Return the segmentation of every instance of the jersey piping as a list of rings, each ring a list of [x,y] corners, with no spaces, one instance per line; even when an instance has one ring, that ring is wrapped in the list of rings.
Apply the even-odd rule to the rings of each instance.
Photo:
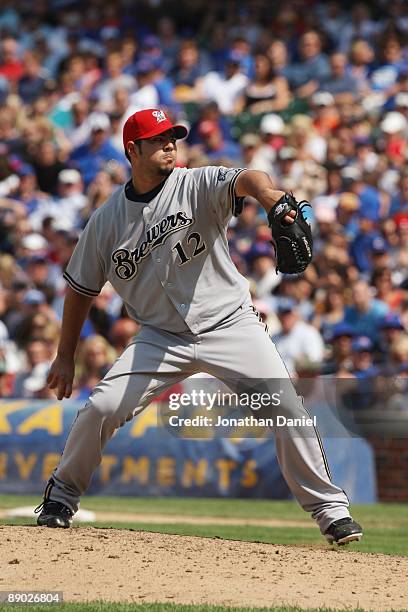
[[[234,178],[230,181],[228,193],[231,204],[232,213],[235,217],[240,215],[243,209],[244,201],[245,197],[238,197],[235,193],[235,184],[237,179],[240,174],[246,170],[246,168],[242,168],[236,172]]]
[[[87,296],[88,297],[94,297],[98,296],[100,292],[92,289],[87,288],[83,286],[78,283],[65,271],[63,274],[63,277],[71,287],[73,289],[77,292]]]

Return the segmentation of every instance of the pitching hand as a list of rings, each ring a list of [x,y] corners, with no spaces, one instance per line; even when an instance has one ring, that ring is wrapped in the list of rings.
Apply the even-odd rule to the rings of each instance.
[[[59,355],[57,356],[52,364],[47,378],[47,382],[50,389],[56,389],[55,393],[59,401],[60,400],[71,397],[72,388],[75,371],[74,359],[71,357],[66,357]]]

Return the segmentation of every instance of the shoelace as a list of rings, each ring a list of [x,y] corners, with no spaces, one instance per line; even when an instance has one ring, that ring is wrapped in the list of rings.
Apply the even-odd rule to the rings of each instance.
[[[48,502],[50,495],[52,489],[55,483],[53,479],[51,478],[47,484],[44,494],[43,501],[34,509],[34,513],[40,513],[44,507],[44,505]]]

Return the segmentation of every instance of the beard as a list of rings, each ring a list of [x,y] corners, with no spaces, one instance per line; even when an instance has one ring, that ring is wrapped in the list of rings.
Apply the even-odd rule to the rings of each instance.
[[[174,168],[175,167],[159,167],[158,170],[158,174],[165,177],[169,176],[172,172]]]

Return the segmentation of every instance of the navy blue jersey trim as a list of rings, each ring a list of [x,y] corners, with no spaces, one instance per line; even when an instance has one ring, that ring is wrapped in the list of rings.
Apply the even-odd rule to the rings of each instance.
[[[63,277],[74,290],[85,295],[89,297],[95,297],[99,295],[99,291],[97,291],[84,287],[78,283],[65,271],[63,274]]]

